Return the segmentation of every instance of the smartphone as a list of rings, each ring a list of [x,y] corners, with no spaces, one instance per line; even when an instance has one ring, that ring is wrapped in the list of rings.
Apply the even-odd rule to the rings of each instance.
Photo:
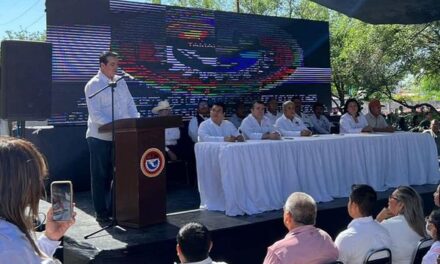
[[[68,221],[72,219],[73,209],[73,190],[71,181],[55,181],[51,183],[50,191],[51,189],[51,200],[53,211],[53,221]]]

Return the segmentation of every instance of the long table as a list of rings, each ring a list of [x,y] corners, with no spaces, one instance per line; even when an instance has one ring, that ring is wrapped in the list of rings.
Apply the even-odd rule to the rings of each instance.
[[[230,216],[249,214],[249,215],[282,208],[286,199],[292,192],[299,191],[308,193],[318,202],[329,201],[337,197],[348,197],[352,184],[369,184],[378,191],[401,185],[412,185],[433,184],[439,182],[440,175],[435,142],[429,134],[397,132],[393,133],[322,135],[314,137],[301,137],[276,141],[249,141],[241,143],[223,143],[209,142],[197,143],[195,147],[197,165],[198,185],[202,209],[223,211]]]

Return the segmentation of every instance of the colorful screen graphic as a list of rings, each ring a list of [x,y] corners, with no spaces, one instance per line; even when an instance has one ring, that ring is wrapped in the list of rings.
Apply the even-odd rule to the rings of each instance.
[[[197,9],[190,9],[134,2],[99,0],[101,4],[93,18],[86,24],[72,13],[63,21],[58,16],[55,20],[50,16],[61,7],[47,0],[48,20],[47,36],[49,42],[53,43],[53,115],[50,121],[53,124],[84,124],[88,116],[83,91],[84,85],[98,70],[98,57],[101,52],[110,49],[120,54],[120,68],[136,78],[127,82],[136,104],[142,116],[152,116],[151,110],[159,100],[168,99],[174,107],[174,114],[182,115],[187,119],[193,115],[198,101],[204,99],[211,101],[222,101],[229,105],[237,101],[248,103],[257,99],[267,100],[271,97],[275,97],[281,102],[289,99],[294,95],[301,95],[306,112],[311,104],[318,100],[329,106],[331,74],[329,63],[329,44],[328,23],[322,22],[250,15]]]

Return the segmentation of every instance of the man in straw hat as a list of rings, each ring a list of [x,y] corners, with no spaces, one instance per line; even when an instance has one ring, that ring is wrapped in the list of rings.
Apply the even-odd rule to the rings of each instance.
[[[368,122],[368,125],[373,128],[374,133],[375,132],[394,132],[394,128],[392,126],[388,125],[385,119],[382,115],[381,112],[381,108],[383,107],[378,99],[374,99],[369,102],[369,113],[365,116]]]

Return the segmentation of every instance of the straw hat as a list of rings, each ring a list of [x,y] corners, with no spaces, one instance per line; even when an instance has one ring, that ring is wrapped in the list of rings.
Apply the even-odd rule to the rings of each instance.
[[[172,108],[167,100],[162,100],[164,101],[160,101],[157,106],[152,109],[152,113],[157,114],[158,114],[159,111],[164,110],[166,109],[171,110]]]

